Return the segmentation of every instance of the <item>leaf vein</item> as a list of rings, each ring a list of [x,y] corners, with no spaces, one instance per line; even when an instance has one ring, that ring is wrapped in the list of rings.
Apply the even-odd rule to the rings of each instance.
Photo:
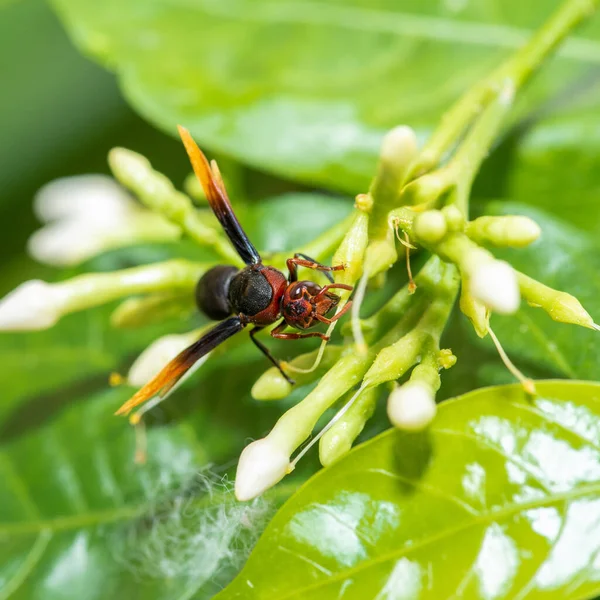
[[[437,488],[395,473],[382,469],[370,468],[365,470],[365,472],[378,473],[401,481],[417,489],[442,498],[462,508],[464,511],[473,516],[480,514],[473,506],[455,496],[448,494]]]

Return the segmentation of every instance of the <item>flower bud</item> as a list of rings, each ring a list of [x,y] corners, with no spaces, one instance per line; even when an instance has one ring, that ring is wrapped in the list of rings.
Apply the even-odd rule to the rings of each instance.
[[[437,408],[433,391],[428,385],[420,381],[410,381],[394,389],[388,398],[387,411],[391,423],[400,430],[413,431],[421,431],[430,425],[436,414]]]
[[[482,216],[467,224],[466,233],[472,240],[481,245],[491,245],[503,247],[508,247],[521,248],[526,246],[537,240],[541,233],[541,230],[538,224],[530,218],[525,216]]]
[[[392,129],[384,136],[381,147],[380,156],[380,161],[390,168],[399,170],[407,168],[416,155],[418,150],[418,143],[416,135],[412,127],[401,125]]]
[[[335,265],[343,264],[346,268],[342,271],[336,272],[336,282],[352,285],[360,278],[363,271],[363,259],[368,241],[368,232],[369,216],[362,212],[357,212],[353,222],[336,252],[333,257],[332,264]]]
[[[133,208],[131,211],[113,215],[113,222],[105,214],[104,219],[96,219],[94,214],[62,220],[52,223],[35,232],[28,241],[28,252],[39,262],[55,266],[72,266],[80,263],[108,250],[143,242],[170,242],[178,240],[180,236],[180,230],[158,215]]]
[[[398,258],[395,242],[394,233],[392,229],[388,227],[385,237],[373,240],[368,246],[365,253],[364,264],[364,268],[370,278],[385,272],[391,268]]]
[[[444,238],[448,230],[445,216],[439,210],[428,210],[415,216],[412,229],[415,239],[426,245],[431,245],[436,244]]]
[[[197,311],[194,295],[190,293],[185,294],[164,292],[155,294],[128,298],[118,305],[109,318],[111,326],[117,328],[137,328],[153,324],[162,323],[167,320],[172,319],[185,320]]]
[[[387,216],[390,210],[397,206],[400,193],[405,177],[412,162],[417,153],[417,140],[414,132],[410,127],[400,126],[388,132],[383,139],[377,172],[370,187],[369,194],[373,201],[371,212],[371,220],[369,226],[369,234],[371,239],[379,239],[385,236],[385,231],[387,227]]]
[[[59,267],[71,266],[76,265],[102,252],[106,246],[111,246],[103,238],[102,226],[98,227],[92,222],[88,222],[87,226],[75,220],[67,221],[59,221],[34,232],[27,242],[28,253],[37,261],[41,263]]]
[[[453,353],[451,349],[447,348],[448,349],[441,349],[438,354],[437,361],[439,367],[443,369],[447,370],[451,368],[455,365],[457,361],[457,357]]]
[[[131,367],[127,376],[127,381],[131,386],[142,387],[152,379],[164,366],[198,338],[200,332],[195,331],[179,335],[175,334],[160,337],[147,347],[134,362]],[[210,352],[195,363],[194,371],[197,365],[204,363],[210,354]],[[186,375],[192,371],[190,370]]]
[[[40,280],[31,280],[23,283],[3,298],[0,302],[0,330],[9,331],[41,330],[52,327],[61,317],[64,300],[64,296],[57,287]]]
[[[464,230],[466,223],[464,215],[456,205],[452,204],[442,208],[441,211],[445,218],[448,230],[454,232],[460,232]]]
[[[373,205],[373,199],[370,194],[360,193],[355,198],[355,207],[362,212],[366,213],[370,213],[372,209]]]
[[[502,314],[512,314],[518,310],[520,302],[520,295],[516,272],[509,263],[494,259],[480,261],[472,271],[469,281],[469,290],[475,300],[479,300],[492,311]]]
[[[290,464],[289,455],[270,438],[266,437],[255,441],[248,445],[242,452],[238,464],[235,483],[235,496],[240,501],[247,501],[259,496],[278,482],[287,474]]]
[[[108,249],[129,245],[142,241],[172,241],[179,238],[179,230],[159,216],[140,208],[120,185],[112,179],[101,175],[91,175],[59,179],[43,187],[38,193],[34,201],[34,208],[40,219],[52,222],[34,233],[28,241],[28,252],[39,262],[56,266],[70,266],[78,264]]]
[[[310,370],[319,354],[319,349],[295,357],[289,364],[296,383],[296,387],[308,384],[319,379],[323,375],[334,365],[341,356],[342,346],[330,343],[325,348],[320,362],[317,368]],[[276,367],[272,367],[261,375],[252,388],[251,395],[255,400],[277,400],[287,397],[293,389],[291,384],[287,381]]]
[[[167,219],[179,227],[192,239],[201,246],[211,246],[226,260],[234,264],[240,264],[240,258],[231,245],[210,222],[205,220],[201,213],[194,207],[189,197],[175,189],[171,181],[164,175],[153,169],[149,161],[144,157],[132,151],[122,148],[113,148],[109,154],[109,164],[115,176],[123,185],[132,190],[147,207],[161,214]]]
[[[469,290],[469,283],[463,279],[463,283],[461,291],[459,306],[461,311],[471,322],[477,335],[481,338],[487,336],[489,325],[489,318],[490,314],[488,308],[481,302],[473,297]]]
[[[396,342],[382,349],[377,355],[371,366],[365,375],[363,383],[366,387],[372,387],[399,378],[416,363],[423,344],[428,334],[416,327],[401,338]]]
[[[378,392],[374,387],[363,390],[349,409],[322,437],[319,444],[319,455],[322,466],[330,466],[349,451],[353,443],[363,429],[366,423],[371,417],[375,409]]]
[[[285,398],[292,392],[293,388],[292,384],[284,378],[277,368],[273,367],[262,374],[260,378],[254,384],[251,391],[251,395],[254,399],[263,401],[268,400],[279,400]]]
[[[521,273],[517,273],[521,292],[525,300],[532,306],[541,308],[546,311],[553,320],[560,322],[569,323],[591,328],[595,328],[593,319],[583,307],[577,298],[568,293],[559,291],[549,287]]]
[[[162,213],[176,223],[181,224],[186,213],[191,207],[191,202],[189,198],[176,190],[168,178],[153,169],[151,163],[143,156],[130,150],[116,147],[109,152],[109,164],[116,178],[137,194],[141,201],[149,207]]]
[[[135,207],[135,203],[129,194],[112,178],[104,175],[80,175],[57,179],[43,186],[37,193],[34,199],[33,206],[36,216],[43,222],[66,219],[83,216],[89,219],[114,222],[122,215]]]

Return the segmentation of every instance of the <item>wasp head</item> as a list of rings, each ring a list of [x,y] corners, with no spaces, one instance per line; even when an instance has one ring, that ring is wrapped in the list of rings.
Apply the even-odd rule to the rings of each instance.
[[[284,295],[282,303],[282,315],[288,325],[300,329],[307,329],[315,325],[319,322],[328,322],[325,316],[337,306],[340,300],[338,296],[328,290],[329,286],[322,287],[311,281],[298,281],[289,285]]]

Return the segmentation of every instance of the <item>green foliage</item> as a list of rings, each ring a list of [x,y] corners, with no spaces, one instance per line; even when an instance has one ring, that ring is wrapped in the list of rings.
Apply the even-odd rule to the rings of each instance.
[[[0,579],[13,598],[31,598],[36,592],[47,598],[105,598],[109,596],[155,598],[210,597],[231,577],[278,504],[291,493],[306,471],[263,500],[244,505],[236,503],[227,480],[230,466],[249,438],[257,438],[279,417],[281,407],[252,401],[249,392],[257,374],[268,365],[250,344],[208,364],[151,421],[148,433],[148,464],[134,465],[135,439],[133,428],[112,413],[131,394],[131,389],[108,389],[108,375],[112,371],[126,372],[137,352],[162,333],[191,329],[193,324],[173,321],[138,330],[112,330],[108,324],[110,309],[99,309],[65,317],[54,329],[27,334],[1,334],[0,357],[3,367],[3,395],[0,412],[0,533],[4,541],[0,553]],[[346,215],[349,205],[338,198],[305,194],[283,196],[281,210],[267,210],[277,198],[255,203],[255,210],[247,214],[245,222],[260,246],[278,251],[312,239],[312,227],[326,230]],[[133,260],[143,262],[157,258],[149,249],[137,248],[98,258],[93,265],[108,267]],[[284,215],[297,214],[302,206],[324,207],[324,211],[309,210],[296,220],[300,231],[284,240],[274,235]],[[180,252],[176,246],[162,249],[162,258]],[[293,348],[283,343],[279,351],[282,357]],[[226,377],[235,368],[236,378]]]
[[[257,434],[260,420],[241,417],[253,409],[240,393],[233,398],[238,406],[234,412],[228,406],[215,406],[193,394],[196,407],[192,416],[184,414],[151,429],[148,441],[150,450],[147,464],[139,467],[133,463],[134,441],[133,430],[121,419],[113,417],[114,409],[128,396],[128,390],[92,392],[89,384],[41,417],[3,427],[0,460],[1,533],[0,568],[3,590],[13,598],[99,598],[116,597],[171,598],[212,596],[216,583],[246,554],[244,549],[256,536],[280,498],[289,493],[290,485],[282,487],[272,498],[245,505],[235,504],[229,486],[220,479],[226,472],[211,470],[210,462],[222,463],[240,449],[246,436]],[[220,374],[201,378],[201,388],[209,393],[223,376],[221,364]]]
[[[494,599],[536,597],[587,598],[600,591],[596,558],[599,548],[598,516],[600,487],[599,384],[549,381],[538,384],[539,397],[528,401],[516,385],[479,390],[442,404],[435,425],[425,434],[411,434],[389,431],[356,449],[333,466],[320,472],[302,487],[275,515],[238,578],[218,598],[270,599],[307,598],[447,598]],[[276,569],[265,569],[266,564],[278,565]]]
[[[118,74],[129,101],[146,117],[172,135],[177,123],[184,123],[205,146],[285,176],[315,181],[356,193],[366,188],[372,175],[381,138],[386,130],[400,123],[408,123],[423,137],[430,132],[453,99],[523,43],[558,4],[560,0],[462,3],[436,3],[417,0],[342,3],[299,1],[202,0],[191,4],[160,0],[149,11],[145,0],[95,2],[91,0],[53,0],[79,45]],[[579,38],[566,43],[559,59],[540,75],[520,108],[526,113],[598,62],[598,47]],[[596,37],[600,29],[596,21],[584,34]]]
[[[296,247],[343,219],[352,202],[253,173],[244,164],[298,181],[354,193],[367,190],[383,133],[400,122],[412,125],[422,142],[454,99],[523,42],[560,1],[421,2],[200,0],[196,2],[130,0],[52,0],[79,48],[117,74],[125,94],[137,112],[171,135],[179,121],[189,127],[203,147],[235,158],[223,170],[243,224],[259,248],[275,251]],[[238,504],[224,481],[246,441],[265,435],[279,415],[307,392],[300,388],[283,404],[253,402],[248,392],[266,363],[248,344],[206,364],[174,398],[154,412],[148,432],[149,461],[143,468],[133,464],[134,431],[112,415],[129,391],[107,388],[107,375],[114,370],[125,372],[135,354],[158,335],[191,328],[199,323],[165,323],[140,331],[111,331],[108,310],[69,316],[50,332],[0,335],[3,392],[0,418],[0,599],[137,598],[186,599],[211,597],[233,577],[275,509],[315,467],[311,464],[258,503]],[[598,387],[590,383],[540,383],[541,396],[529,404],[515,386],[480,391],[441,405],[439,418],[428,435],[384,434],[314,477],[274,518],[245,569],[223,598],[345,597],[362,599],[402,590],[405,597],[512,597],[542,589],[561,598],[586,598],[596,590],[598,466]],[[473,203],[478,213],[529,214],[543,227],[543,238],[525,251],[497,253],[542,282],[577,295],[596,320],[600,320],[598,244],[600,179],[597,69],[600,22],[598,18],[568,41],[516,104],[514,125],[477,178]],[[58,32],[42,4],[29,0],[3,10],[11,19],[0,22],[0,50],[21,57],[11,64],[11,85],[3,93],[5,146],[2,206],[20,227],[11,228],[2,243],[13,251],[2,266],[2,292],[28,277],[56,277],[19,254],[33,221],[20,218],[36,186],[52,176],[104,169],[105,152],[115,144],[135,147],[180,182],[188,165],[178,144],[145,128],[123,107],[108,76],[89,69],[65,46],[32,41],[22,53],[20,31]],[[554,322],[539,309],[523,307],[516,317],[493,317],[492,325],[514,360],[530,375],[599,379],[597,333]],[[440,397],[511,379],[488,340],[479,341],[462,315],[455,314],[444,340],[459,358],[444,380]],[[198,257],[197,248],[137,248],[100,257],[87,267],[107,269],[180,255]],[[376,307],[406,279],[397,267],[382,290],[370,290],[365,306]],[[58,140],[35,151],[19,140],[29,124],[38,138]],[[362,439],[388,426],[381,409]],[[280,343],[277,355],[291,359],[304,347]],[[14,111],[24,96],[34,102]],[[60,74],[45,69],[61,64]]]

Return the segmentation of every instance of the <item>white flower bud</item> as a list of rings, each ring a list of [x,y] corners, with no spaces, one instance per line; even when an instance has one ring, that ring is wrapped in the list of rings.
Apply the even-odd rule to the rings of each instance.
[[[479,263],[473,270],[469,282],[469,290],[473,297],[481,302],[491,310],[501,314],[512,314],[518,310],[520,302],[520,292],[516,273],[510,264],[504,261],[496,260],[486,260]]]
[[[131,367],[127,376],[127,380],[130,385],[137,387],[142,387],[152,379],[165,365],[179,354],[183,350],[196,340],[198,336],[197,332],[190,333],[166,335],[159,338],[149,345],[134,362]],[[186,373],[186,377],[199,366],[205,362],[210,353],[209,353],[196,362],[193,368]]]
[[[81,175],[58,179],[47,184],[40,189],[34,199],[34,211],[40,220],[46,222],[66,218],[83,217],[89,220],[115,221],[124,213],[130,210],[135,204],[127,192],[112,178],[104,175]]]
[[[418,148],[418,143],[416,135],[413,129],[409,126],[401,125],[390,130],[383,138],[380,155],[382,161],[392,165],[404,165],[411,161],[416,155]]]
[[[9,331],[42,330],[52,327],[60,318],[64,299],[59,289],[52,285],[40,280],[29,280],[20,285],[0,301],[0,330]]]
[[[57,221],[46,226],[32,234],[27,243],[28,252],[38,262],[55,266],[69,266],[76,265],[101,252],[105,246],[104,229],[92,222],[75,220]]]
[[[247,501],[259,496],[278,482],[285,476],[289,469],[290,465],[289,457],[285,450],[275,444],[273,440],[266,437],[253,442],[244,449],[240,457],[237,469],[235,484],[235,496],[240,501]]]
[[[419,381],[410,381],[394,390],[388,398],[387,409],[389,418],[393,425],[399,429],[410,431],[420,431],[426,428],[433,420],[437,411],[437,407],[432,389],[426,384]]]
[[[113,216],[113,220],[106,212],[102,218],[95,219],[93,212],[87,216],[82,215],[54,222],[37,231],[29,238],[27,246],[29,254],[39,262],[59,267],[77,265],[105,251],[143,241],[170,241],[180,236],[180,230],[158,215],[134,207]]]
[[[39,218],[50,223],[32,235],[28,242],[28,251],[37,261],[59,267],[76,265],[104,251],[142,241],[170,241],[179,237],[181,231],[163,218],[139,206],[119,184],[111,178],[103,175],[85,175],[55,180],[42,188],[34,199],[34,209]]]

